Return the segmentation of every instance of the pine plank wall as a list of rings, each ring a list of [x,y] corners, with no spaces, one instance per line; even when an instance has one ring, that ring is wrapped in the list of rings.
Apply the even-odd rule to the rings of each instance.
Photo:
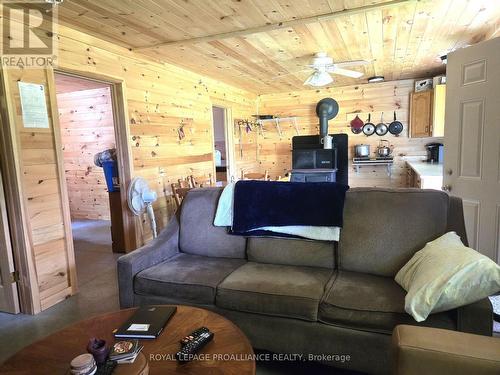
[[[212,105],[216,104],[231,107],[234,118],[249,117],[254,111],[256,95],[220,82],[168,64],[157,63],[128,50],[60,25],[59,49],[59,68],[97,73],[123,79],[126,86],[131,148],[133,161],[134,175],[144,177],[149,180],[151,186],[158,192],[159,198],[154,206],[159,228],[163,227],[175,210],[175,204],[171,194],[170,184],[178,179],[192,174],[197,176],[215,172],[212,157]],[[142,242],[148,241],[151,237],[148,220],[141,217],[142,229]],[[183,126],[185,137],[181,140],[177,131]]]
[[[94,155],[106,149],[115,148],[115,141],[112,102],[110,87],[60,93],[57,94],[57,100],[62,141],[65,174],[66,178],[71,217],[73,219],[95,219],[110,220],[110,215],[107,188],[102,169],[94,165]]]
[[[180,178],[191,174],[198,175],[214,173],[212,157],[213,142],[212,127],[212,104],[230,106],[234,117],[247,118],[254,112],[256,95],[223,83],[171,65],[154,61],[123,48],[60,25],[57,36],[59,48],[58,69],[83,74],[87,72],[124,80],[134,175],[148,178],[151,187],[158,192],[159,197],[154,207],[159,229],[163,228],[176,209],[171,195],[170,184]],[[65,235],[70,229],[61,209],[61,203],[64,199],[60,185],[59,170],[55,163],[56,146],[52,120],[48,130],[30,130],[23,127],[17,87],[17,81],[43,83],[47,89],[52,84],[50,76],[43,69],[11,69],[4,71],[11,93],[9,100],[13,102],[15,113],[15,142],[19,151],[19,160],[24,204],[28,212],[24,225],[28,228],[30,269],[33,306],[25,312],[37,313],[66,298],[77,291],[74,257],[72,244]],[[139,219],[141,231],[139,241],[145,244],[151,237],[148,220],[144,217]],[[178,129],[183,124],[185,137],[179,140]],[[47,97],[47,106],[51,108],[52,101]]]
[[[370,112],[374,123],[378,122],[381,112],[385,114],[385,121],[390,122],[394,109],[406,128],[400,137],[386,136],[395,147],[396,162],[392,179],[387,177],[383,168],[365,168],[357,175],[350,173],[350,186],[404,186],[404,157],[420,157],[425,155],[424,145],[433,139],[409,139],[407,135],[409,93],[413,87],[413,81],[401,81],[326,89],[262,95],[250,92],[169,64],[158,62],[113,44],[60,25],[57,36],[59,45],[58,70],[98,74],[124,80],[134,175],[145,177],[160,196],[154,206],[159,229],[163,228],[176,209],[171,195],[170,184],[178,179],[192,174],[197,176],[214,172],[213,149],[212,104],[231,108],[232,119],[251,119],[255,113],[297,117],[301,135],[318,133],[318,120],[314,112],[317,101],[324,97],[333,97],[339,101],[340,113],[330,124],[330,132],[348,132],[351,146],[356,143],[369,143],[374,146],[380,137],[353,136],[347,126],[357,112],[364,121]],[[76,291],[73,251],[64,234],[66,223],[60,206],[64,199],[55,162],[56,143],[53,129],[34,131],[23,128],[17,88],[18,80],[49,85],[50,75],[39,69],[28,69],[23,71],[9,70],[8,79],[16,112],[15,119],[17,132],[25,204],[29,215],[30,225],[32,268],[38,287],[34,312],[47,308]],[[256,131],[247,133],[242,129],[240,154],[239,131],[234,126],[235,154],[238,175],[241,168],[248,170],[269,170],[273,178],[286,172],[291,166],[291,137],[296,133],[291,125],[282,124],[283,134],[280,138],[273,124],[266,124],[263,136]],[[145,244],[151,237],[148,222],[143,216],[140,220],[140,242]],[[89,142],[98,142],[98,135],[91,132],[85,139]],[[179,138],[179,127],[184,129],[185,138]]]
[[[391,177],[387,176],[385,167],[361,167],[358,175],[349,163],[349,185],[354,186],[403,187],[406,183],[406,173],[405,160],[426,157],[425,144],[432,142],[442,141],[442,138],[408,138],[409,93],[414,89],[414,80],[402,80],[388,82],[282,93],[261,95],[258,106],[260,114],[270,114],[281,117],[296,116],[300,135],[319,134],[319,121],[315,111],[316,103],[327,96],[336,99],[339,104],[339,112],[335,119],[329,121],[329,133],[347,133],[349,138],[349,159],[352,160],[355,144],[370,144],[372,157],[381,138],[388,140],[394,149],[393,154],[395,158]],[[256,130],[250,133],[242,132],[243,146],[243,158],[240,153],[239,143],[235,145],[237,158],[242,168],[261,171],[268,170],[271,177],[282,176],[291,168],[291,140],[296,132],[291,122],[281,122],[282,137],[280,138],[274,123],[265,123],[263,134]],[[394,111],[404,126],[404,131],[397,137],[389,133],[382,137],[375,135],[368,137],[363,134],[353,134],[350,129],[350,122],[357,114],[365,122],[371,113],[371,121],[376,124],[380,122],[382,114],[384,122],[388,124],[393,120]],[[239,142],[238,134],[235,130],[235,141]]]

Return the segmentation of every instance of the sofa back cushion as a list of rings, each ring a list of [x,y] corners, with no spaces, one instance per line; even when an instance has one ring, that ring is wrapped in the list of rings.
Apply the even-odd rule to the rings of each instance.
[[[417,251],[423,248],[427,242],[432,241],[446,232],[449,201],[448,194],[437,190],[405,189],[354,188],[347,191],[344,209],[344,223],[339,244],[339,270],[362,272],[376,275],[394,277],[401,268],[413,255]]]
[[[213,223],[218,202],[222,189],[220,188],[200,188],[190,190],[182,203],[180,217],[179,247],[181,252],[197,255],[215,257],[238,258],[245,258],[246,237],[233,235],[228,234],[226,227],[215,227]]]
[[[333,269],[335,265],[334,258],[334,246],[333,242],[305,240],[289,238],[259,237],[249,237],[247,244],[247,252],[248,260],[254,262],[287,265],[317,267]]]

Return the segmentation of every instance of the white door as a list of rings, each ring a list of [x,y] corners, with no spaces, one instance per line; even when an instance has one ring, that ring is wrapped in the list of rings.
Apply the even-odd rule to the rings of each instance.
[[[448,55],[447,74],[447,89],[444,142],[445,146],[444,167],[444,188],[449,190],[451,194],[463,198],[467,234],[470,246],[500,263],[500,37],[464,49],[460,49]]]
[[[14,269],[12,250],[10,238],[10,234],[8,225],[6,208],[1,171],[0,172],[0,311],[12,313],[19,313],[19,302],[17,290],[17,283],[13,281],[12,277]]]

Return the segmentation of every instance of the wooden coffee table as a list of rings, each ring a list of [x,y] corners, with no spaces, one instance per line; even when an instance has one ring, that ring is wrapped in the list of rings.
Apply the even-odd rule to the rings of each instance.
[[[178,306],[177,311],[168,323],[161,335],[156,340],[139,340],[144,347],[143,352],[149,362],[149,375],[161,374],[232,374],[236,375],[255,374],[255,361],[251,358],[254,353],[249,341],[239,328],[222,316],[204,309],[185,306]],[[109,344],[114,341],[112,331],[122,325],[134,312],[136,308],[132,308],[102,315],[76,323],[28,346],[7,360],[0,368],[0,374],[40,374],[63,375],[68,371],[70,360],[80,354],[85,353],[88,340],[92,337],[104,338]],[[215,338],[198,353],[206,355],[204,359],[181,364],[172,359],[174,355],[180,348],[179,340],[201,326],[205,326],[215,333]]]

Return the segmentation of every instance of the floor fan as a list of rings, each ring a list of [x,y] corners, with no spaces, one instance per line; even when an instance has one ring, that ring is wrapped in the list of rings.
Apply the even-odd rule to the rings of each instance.
[[[128,205],[130,209],[134,214],[138,216],[142,214],[146,211],[150,220],[151,227],[153,234],[153,238],[157,238],[157,233],[155,217],[153,209],[152,204],[157,198],[157,193],[149,188],[148,182],[144,178],[136,177],[132,181],[129,187],[128,192]]]

